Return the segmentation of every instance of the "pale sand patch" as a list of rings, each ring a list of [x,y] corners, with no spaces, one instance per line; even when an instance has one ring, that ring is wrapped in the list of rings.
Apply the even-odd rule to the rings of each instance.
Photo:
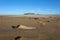
[[[17,28],[24,29],[36,29],[36,27],[28,27],[24,25],[21,25]]]

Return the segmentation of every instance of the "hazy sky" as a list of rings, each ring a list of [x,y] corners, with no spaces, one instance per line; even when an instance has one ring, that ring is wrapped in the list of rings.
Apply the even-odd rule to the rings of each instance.
[[[34,13],[47,14],[60,14],[60,0],[0,0],[0,14],[16,14],[14,15],[19,14],[28,13],[29,12]]]

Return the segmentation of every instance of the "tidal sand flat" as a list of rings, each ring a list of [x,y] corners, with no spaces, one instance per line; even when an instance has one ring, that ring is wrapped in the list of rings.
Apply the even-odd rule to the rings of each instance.
[[[16,15],[18,16],[14,15],[0,15],[0,40],[15,40],[15,37],[19,36],[22,37],[18,40],[60,40],[60,15],[18,15],[20,16]],[[22,26],[24,29],[17,27],[19,28],[12,28],[12,26],[17,26],[18,25],[22,25]],[[32,27],[36,29],[27,29],[23,27],[31,28]]]

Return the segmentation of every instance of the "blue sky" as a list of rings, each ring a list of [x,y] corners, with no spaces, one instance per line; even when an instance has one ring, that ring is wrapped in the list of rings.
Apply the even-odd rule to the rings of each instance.
[[[38,14],[36,13],[43,14],[60,14],[60,0],[0,0],[0,15],[8,15],[6,14],[10,15],[8,14],[12,15],[10,14],[15,15],[17,15],[26,13],[30,12],[28,13],[34,13]]]

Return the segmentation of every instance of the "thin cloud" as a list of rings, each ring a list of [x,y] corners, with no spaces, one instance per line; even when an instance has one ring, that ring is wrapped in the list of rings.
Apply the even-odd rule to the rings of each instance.
[[[53,14],[57,12],[53,9],[43,9],[39,11],[41,12],[39,13],[46,14]]]

